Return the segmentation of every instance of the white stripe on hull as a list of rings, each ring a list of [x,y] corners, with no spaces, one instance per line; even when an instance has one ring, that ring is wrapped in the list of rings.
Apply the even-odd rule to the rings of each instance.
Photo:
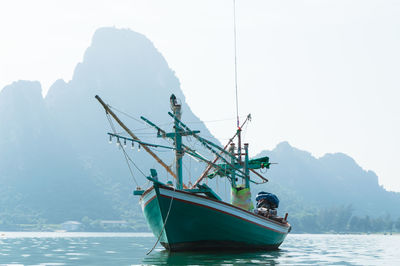
[[[146,194],[140,199],[139,203],[141,204],[142,210],[143,211],[144,211],[144,207],[148,204],[151,199],[156,196],[156,193],[154,187],[150,192]]]

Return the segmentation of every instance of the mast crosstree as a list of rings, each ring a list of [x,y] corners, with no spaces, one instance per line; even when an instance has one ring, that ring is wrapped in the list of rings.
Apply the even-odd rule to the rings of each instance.
[[[145,142],[141,141],[115,114],[109,107],[99,96],[95,97],[105,109],[106,113],[111,115],[115,120],[131,137],[131,139],[115,133],[108,133],[111,139],[113,137],[124,140],[124,142],[129,141],[137,143],[143,147],[146,151],[176,179],[176,189],[196,189],[196,187],[201,187],[200,182],[205,178],[213,178],[216,176],[225,177],[230,180],[232,187],[237,187],[236,182],[238,177],[243,179],[247,189],[251,183],[259,184],[250,179],[250,170],[262,179],[262,183],[269,181],[253,169],[268,168],[270,165],[268,157],[250,160],[248,154],[248,143],[244,147],[244,152],[242,155],[241,148],[237,148],[238,152],[235,154],[233,141],[236,137],[240,138],[240,127],[235,134],[223,148],[197,134],[201,132],[197,130],[191,130],[186,124],[181,121],[181,104],[179,104],[174,94],[170,96],[171,109],[173,113],[167,112],[174,120],[174,132],[168,133],[145,117],[140,117],[143,121],[157,130],[157,137],[172,139],[174,143],[173,147]],[[183,167],[182,160],[185,153],[195,158],[207,163],[206,169],[196,181],[192,187],[187,187],[183,181]],[[212,161],[199,154],[197,151],[185,145],[182,141],[182,136],[191,136],[197,140],[208,150],[215,155],[215,159]],[[152,151],[149,147],[170,149],[175,151],[175,172]],[[243,123],[242,126],[251,119],[250,114]],[[245,159],[242,163],[241,156],[245,155]],[[220,164],[217,164],[218,159],[224,162]],[[211,169],[215,170],[209,175]],[[226,150],[230,147],[229,151]]]

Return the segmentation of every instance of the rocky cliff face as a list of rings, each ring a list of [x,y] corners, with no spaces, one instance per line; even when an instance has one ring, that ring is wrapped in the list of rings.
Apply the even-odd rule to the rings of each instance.
[[[41,88],[39,82],[18,81],[4,88],[0,95],[0,116],[2,137],[0,139],[0,170],[2,174],[0,181],[10,187],[4,193],[11,190],[21,195],[18,200],[7,201],[9,206],[17,204],[28,207],[34,213],[50,222],[60,222],[73,219],[80,220],[85,216],[94,219],[112,219],[131,218],[139,212],[136,197],[131,196],[136,184],[131,176],[121,151],[115,145],[109,145],[106,133],[112,131],[102,108],[93,96],[99,95],[108,103],[118,108],[114,110],[127,125],[134,130],[138,129],[137,135],[147,141],[157,133],[139,120],[142,115],[156,123],[164,126],[167,131],[172,130],[172,119],[168,116],[170,95],[174,93],[182,102],[183,120],[196,123],[196,128],[206,135],[211,135],[208,130],[192,112],[187,105],[178,80],[162,56],[145,36],[130,30],[110,28],[101,28],[94,34],[91,46],[86,51],[82,62],[77,65],[72,80],[68,82],[57,80],[52,86],[44,100],[41,94]],[[141,170],[147,175],[150,168],[157,168],[161,179],[171,180],[152,158],[143,152],[127,150]],[[192,183],[203,168],[185,161],[185,174],[192,176]],[[131,166],[138,185],[143,186],[147,181],[138,169]],[[169,164],[173,164],[173,152],[165,152],[160,155]],[[133,115],[133,119],[116,110]],[[169,144],[164,141],[154,138],[151,140]],[[117,132],[123,131],[116,125]]]
[[[163,57],[145,36],[127,29],[101,28],[94,34],[91,46],[86,51],[82,61],[77,65],[72,80],[68,82],[61,80],[55,82],[43,100],[39,82],[19,81],[5,87],[0,94],[0,231],[5,222],[9,225],[35,222],[58,223],[68,220],[81,220],[85,217],[92,219],[142,219],[136,197],[132,196],[132,190],[138,185],[144,187],[147,181],[141,172],[132,165],[133,173],[132,178],[120,149],[114,144],[110,146],[106,132],[112,132],[104,111],[93,96],[100,95],[104,101],[112,105],[121,119],[145,141],[157,141],[165,145],[173,144],[164,140],[155,138],[155,131],[139,120],[141,114],[168,131],[172,130],[172,119],[166,114],[170,110],[169,97],[173,92],[182,103],[183,120],[206,136],[213,139],[210,133],[186,103],[177,78]],[[276,192],[282,200],[282,206],[293,213],[305,207],[326,207],[344,204],[353,204],[356,211],[376,216],[389,211],[394,216],[399,214],[399,193],[389,193],[378,185],[377,177],[372,171],[364,171],[349,157],[343,154],[328,154],[318,159],[285,143],[281,143],[273,151],[266,151],[261,154],[270,156],[271,161],[280,163],[273,166],[268,175],[271,182],[256,189]],[[144,175],[149,175],[149,168],[156,168],[162,181],[173,180],[148,154],[135,150],[127,150]],[[184,160],[184,175],[194,182],[206,165]],[[168,164],[173,165],[173,151],[161,152],[161,158]],[[201,147],[193,142],[186,143],[205,154]],[[123,132],[117,125],[116,132]]]

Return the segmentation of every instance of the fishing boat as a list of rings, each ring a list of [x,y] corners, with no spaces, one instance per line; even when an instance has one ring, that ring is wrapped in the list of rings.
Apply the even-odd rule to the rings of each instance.
[[[173,120],[173,132],[167,132],[145,117],[141,116],[142,120],[157,131],[157,137],[172,140],[174,146],[167,146],[142,141],[128,128],[122,122],[102,99],[96,94],[96,98],[104,108],[107,115],[111,115],[118,124],[128,133],[130,137],[126,137],[116,133],[108,133],[110,138],[117,138],[117,144],[121,145],[121,141],[136,143],[149,153],[168,173],[175,178],[175,185],[171,182],[163,183],[158,176],[156,169],[150,169],[150,175],[146,177],[151,183],[150,187],[146,189],[137,188],[132,194],[139,196],[142,209],[148,224],[157,239],[152,251],[159,241],[168,251],[221,250],[273,250],[278,248],[291,230],[291,225],[287,222],[288,213],[283,217],[277,217],[278,199],[273,193],[261,192],[256,197],[257,204],[255,209],[252,203],[250,184],[263,184],[269,180],[256,171],[263,168],[269,169],[271,164],[268,157],[249,159],[248,143],[242,145],[241,136],[242,127],[251,119],[250,114],[241,125],[239,121],[237,83],[235,0],[233,0],[234,20],[235,79],[236,99],[237,129],[234,135],[223,148],[217,144],[201,136],[199,130],[191,130],[181,119],[181,104],[173,93],[170,97],[171,112],[167,112]],[[206,163],[206,168],[193,185],[184,183],[183,170],[183,159],[186,155]],[[231,195],[230,202],[226,202],[204,181],[218,176],[229,181],[231,188]],[[175,151],[175,167],[174,171],[153,152],[151,148],[162,148]],[[183,137],[193,138],[214,156],[213,160],[207,158],[200,153],[183,142]],[[256,182],[252,176],[260,178],[262,182]]]
[[[201,136],[199,131],[190,129],[181,119],[181,105],[173,94],[170,98],[171,112],[167,112],[173,121],[173,132],[167,132],[145,117],[140,117],[143,121],[155,129],[158,137],[172,140],[173,145],[168,146],[145,142],[141,140],[123,123],[100,97],[96,96],[108,115],[112,116],[115,120],[127,133],[129,137],[113,132],[108,134],[110,138],[116,138],[118,143],[129,141],[143,147],[169,174],[175,178],[175,184],[162,182],[163,178],[159,177],[156,169],[150,169],[148,179],[151,185],[146,189],[135,189],[132,194],[140,197],[140,202],[143,212],[148,224],[158,241],[169,251],[220,250],[271,250],[278,249],[291,229],[290,225],[287,220],[287,214],[283,218],[277,216],[276,209],[280,202],[274,194],[263,192],[258,194],[256,209],[252,203],[250,184],[264,184],[269,180],[259,173],[258,169],[269,168],[271,164],[268,157],[249,159],[248,143],[241,144],[241,133],[243,125],[249,120],[250,116],[238,127],[234,135],[223,148],[217,144]],[[187,155],[206,163],[206,168],[193,185],[184,183],[182,158]],[[229,181],[231,188],[231,202],[225,202],[204,180],[216,178],[225,178]],[[163,148],[175,151],[175,169],[173,170],[154,153],[152,148]],[[213,160],[207,158],[183,142],[184,135],[197,141],[215,157]],[[257,182],[258,178],[262,181]]]

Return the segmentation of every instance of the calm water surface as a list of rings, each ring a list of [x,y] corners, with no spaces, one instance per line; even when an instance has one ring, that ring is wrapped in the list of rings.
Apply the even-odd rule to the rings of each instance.
[[[151,234],[143,233],[64,233],[0,232],[0,265],[136,265],[202,265],[206,264],[217,265],[279,265],[380,265],[400,265],[400,235],[308,235],[290,234],[279,251],[267,252],[239,253],[166,253],[160,245],[148,257],[146,254],[154,244],[156,240]]]

